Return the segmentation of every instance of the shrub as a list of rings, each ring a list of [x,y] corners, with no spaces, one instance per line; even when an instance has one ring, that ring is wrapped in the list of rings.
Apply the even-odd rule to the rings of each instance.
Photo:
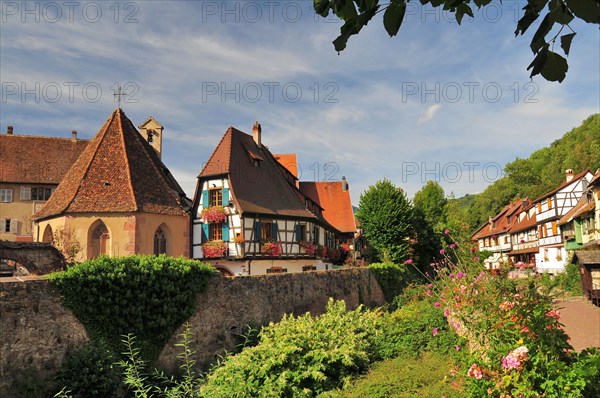
[[[155,359],[166,342],[180,325],[194,312],[197,293],[204,291],[210,276],[217,272],[213,267],[189,259],[168,257],[164,256],[133,256],[118,258],[100,257],[70,268],[64,272],[52,274],[49,278],[51,282],[59,291],[65,304],[84,325],[92,338],[96,341],[106,341],[115,352],[120,352],[121,345],[120,336],[132,333],[138,337],[142,354],[147,359]]]
[[[87,343],[68,354],[60,368],[55,376],[56,382],[60,388],[64,387],[69,391],[69,395],[73,398],[88,398],[99,397],[101,398],[113,396],[119,385],[120,381],[120,371],[114,364],[116,359],[109,348],[102,344]]]
[[[382,263],[374,263],[369,265],[369,268],[373,273],[384,293],[386,300],[391,303],[395,297],[402,293],[403,289],[412,281],[416,279],[413,271],[408,269],[406,265],[400,265],[390,262],[386,262]]]
[[[377,313],[366,311],[361,308],[347,312],[344,302],[334,302],[330,300],[325,314],[315,318],[307,314],[298,317],[286,316],[277,324],[271,324],[263,329],[260,334],[260,343],[256,346],[244,349],[241,353],[227,358],[207,376],[207,384],[200,389],[203,397],[311,397],[328,390],[344,385],[354,375],[367,369],[372,357],[369,336],[376,334],[375,321]]]

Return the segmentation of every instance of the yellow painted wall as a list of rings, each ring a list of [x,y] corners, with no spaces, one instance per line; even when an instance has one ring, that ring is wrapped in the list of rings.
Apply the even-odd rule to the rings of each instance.
[[[0,240],[16,241],[18,236],[21,239],[33,238],[32,233],[32,222],[31,218],[37,205],[38,209],[45,204],[45,201],[35,201],[29,200],[21,201],[20,196],[21,187],[38,188],[54,188],[57,186],[52,184],[44,185],[12,184],[0,183],[0,189],[13,189],[13,202],[0,202],[0,219],[15,219],[19,220],[17,234],[0,232]]]
[[[73,216],[63,216],[48,220],[44,220],[37,224],[35,240],[42,241],[46,226],[50,225],[54,232],[61,227],[71,229],[82,247],[81,253],[76,260],[81,261],[94,257],[98,254],[98,248],[90,243],[91,229],[95,229],[96,222],[100,220],[106,225],[110,237],[109,244],[109,256],[126,256],[136,254],[154,254],[154,233],[159,226],[164,224],[167,235],[167,254],[174,257],[187,256],[189,245],[189,217],[138,213],[127,213],[125,214],[84,214]]]

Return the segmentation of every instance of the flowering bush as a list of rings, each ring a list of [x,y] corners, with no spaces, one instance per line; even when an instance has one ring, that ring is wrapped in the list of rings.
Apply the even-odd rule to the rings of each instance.
[[[225,221],[227,217],[224,206],[212,206],[203,209],[201,213],[201,217],[208,223],[221,223]]]
[[[270,241],[265,241],[262,245],[262,251],[268,255],[272,257],[276,257],[281,255],[282,251],[282,246],[280,242],[273,241],[269,240]]]
[[[307,254],[314,255],[315,253],[316,247],[314,243],[305,241],[300,241],[299,243],[301,248],[303,248],[306,252]]]
[[[332,248],[327,248],[327,258],[328,258],[333,261],[339,261],[341,257],[341,255],[340,250]]]
[[[213,240],[205,243],[203,247],[204,256],[208,258],[217,258],[224,257],[227,250],[227,243],[221,240]]]
[[[319,245],[318,245],[316,249],[317,256],[321,257],[322,258],[326,258],[327,256],[327,247]]]
[[[442,260],[434,263],[436,279],[430,278],[427,294],[436,297],[435,308],[442,308],[447,322],[456,333],[469,341],[468,350],[464,350],[462,361],[464,373],[454,371],[456,384],[465,383],[473,398],[487,396],[501,398],[565,397],[571,398],[587,396],[600,372],[600,352],[590,352],[576,356],[559,321],[560,313],[552,304],[551,298],[540,293],[537,277],[523,279],[515,278],[513,270],[507,266],[502,267],[493,275],[485,270],[479,261],[456,246],[440,250]],[[457,261],[450,261],[451,256]]]

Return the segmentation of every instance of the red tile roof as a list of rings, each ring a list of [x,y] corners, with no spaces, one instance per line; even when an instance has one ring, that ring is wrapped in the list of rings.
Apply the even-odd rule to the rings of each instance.
[[[307,209],[304,195],[285,177],[287,172],[271,153],[265,145],[258,146],[254,141],[252,136],[230,127],[224,135],[198,177],[204,179],[228,175],[231,193],[238,209],[243,212],[266,215],[301,217],[307,219],[320,219],[315,214]],[[256,159],[258,166],[253,165]]]
[[[109,213],[140,212],[175,215],[187,215],[185,207],[189,205],[189,200],[154,150],[139,133],[121,109],[117,109],[110,116],[102,127],[67,173],[42,210],[33,216],[38,220],[69,213]]]
[[[472,240],[480,239],[485,237],[503,234],[508,232],[517,221],[517,215],[524,209],[530,206],[530,201],[526,198],[524,199],[519,199],[514,202],[512,202],[507,205],[493,218],[491,223],[489,222],[484,225],[472,235]]]
[[[10,135],[0,135],[0,158],[2,162],[0,169],[0,182],[40,184],[58,184],[88,144],[89,140],[79,140],[73,141],[69,138],[60,138],[36,136]]]
[[[515,233],[535,228],[537,227],[537,214],[534,212],[532,216],[530,217],[527,215],[521,220],[517,222],[510,228],[509,233]],[[528,208],[521,210],[524,212],[528,211],[532,206],[529,206]]]
[[[349,190],[343,191],[343,182],[301,182],[299,187],[301,191],[323,208],[323,216],[327,222],[343,233],[356,233],[356,228]]]
[[[587,202],[585,195],[583,196],[575,206],[560,219],[557,223],[559,225],[563,225],[568,223],[582,215],[594,210],[595,208],[595,204],[594,200]]]

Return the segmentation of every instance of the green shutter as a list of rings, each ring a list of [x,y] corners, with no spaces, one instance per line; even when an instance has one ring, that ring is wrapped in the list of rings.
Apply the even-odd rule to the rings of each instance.
[[[208,241],[209,239],[209,224],[205,223],[203,224],[202,225],[202,231],[201,242],[203,243]]]
[[[272,226],[272,239],[276,241],[278,240],[278,225],[276,220],[274,220]]]
[[[207,190],[203,190],[202,193],[202,206],[203,208],[207,208],[209,205],[209,191]]]
[[[254,226],[254,240],[256,241],[260,241],[262,236],[261,225],[262,224],[258,221],[255,221]]]
[[[228,241],[230,240],[229,235],[229,230],[230,232],[229,225],[229,224],[226,220],[222,225],[222,240],[224,241]]]
[[[229,188],[223,188],[222,191],[222,205],[226,207],[229,205]]]

